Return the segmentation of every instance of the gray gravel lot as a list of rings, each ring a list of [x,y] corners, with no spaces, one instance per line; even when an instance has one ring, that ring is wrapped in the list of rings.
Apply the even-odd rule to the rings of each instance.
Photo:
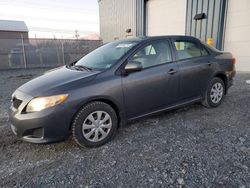
[[[153,116],[131,123],[120,130],[114,140],[103,146],[95,149],[80,148],[70,139],[64,142],[44,145],[31,144],[18,140],[12,133],[7,123],[7,111],[10,104],[11,93],[19,86],[33,77],[43,73],[45,69],[33,69],[28,71],[22,70],[0,71],[0,187],[122,187],[242,187],[250,187],[250,87],[245,81],[250,78],[250,73],[238,73],[234,85],[230,90],[222,105],[215,109],[208,109],[198,104]]]

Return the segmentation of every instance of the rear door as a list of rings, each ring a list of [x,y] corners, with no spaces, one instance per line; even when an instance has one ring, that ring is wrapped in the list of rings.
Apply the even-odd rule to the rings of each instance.
[[[180,78],[180,99],[185,101],[186,100],[190,100],[195,99],[202,96],[207,87],[208,83],[212,77],[213,71],[213,64],[210,60],[210,55],[209,53],[198,40],[194,40],[178,39],[178,38],[173,40],[174,44],[175,51],[177,63],[179,68]]]
[[[176,64],[172,58],[172,52],[169,40],[162,40],[158,41],[151,42],[145,45],[137,51],[130,57],[128,61],[131,60],[140,62],[143,66],[143,70],[139,72],[130,73],[129,75],[122,77],[123,91],[127,117],[129,119],[144,115],[153,111],[159,110],[177,102],[178,98],[179,80],[178,72]]]

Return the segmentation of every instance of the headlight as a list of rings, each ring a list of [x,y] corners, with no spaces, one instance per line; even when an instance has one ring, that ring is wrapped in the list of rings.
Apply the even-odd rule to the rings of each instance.
[[[64,95],[59,95],[44,97],[38,97],[31,100],[28,104],[26,108],[26,112],[37,112],[43,110],[47,108],[52,107],[63,102],[67,99],[68,95],[69,94],[62,94]]]

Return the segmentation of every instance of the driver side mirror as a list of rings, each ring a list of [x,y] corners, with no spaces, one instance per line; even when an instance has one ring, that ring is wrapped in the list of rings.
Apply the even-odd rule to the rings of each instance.
[[[129,61],[125,67],[125,73],[128,74],[129,73],[141,71],[143,68],[142,63],[137,61]]]

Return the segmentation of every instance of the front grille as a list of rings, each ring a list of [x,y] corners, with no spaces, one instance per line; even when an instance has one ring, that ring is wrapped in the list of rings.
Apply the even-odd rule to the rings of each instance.
[[[17,108],[21,105],[22,101],[23,100],[17,99],[15,96],[12,101],[13,105],[14,108],[19,109]]]

